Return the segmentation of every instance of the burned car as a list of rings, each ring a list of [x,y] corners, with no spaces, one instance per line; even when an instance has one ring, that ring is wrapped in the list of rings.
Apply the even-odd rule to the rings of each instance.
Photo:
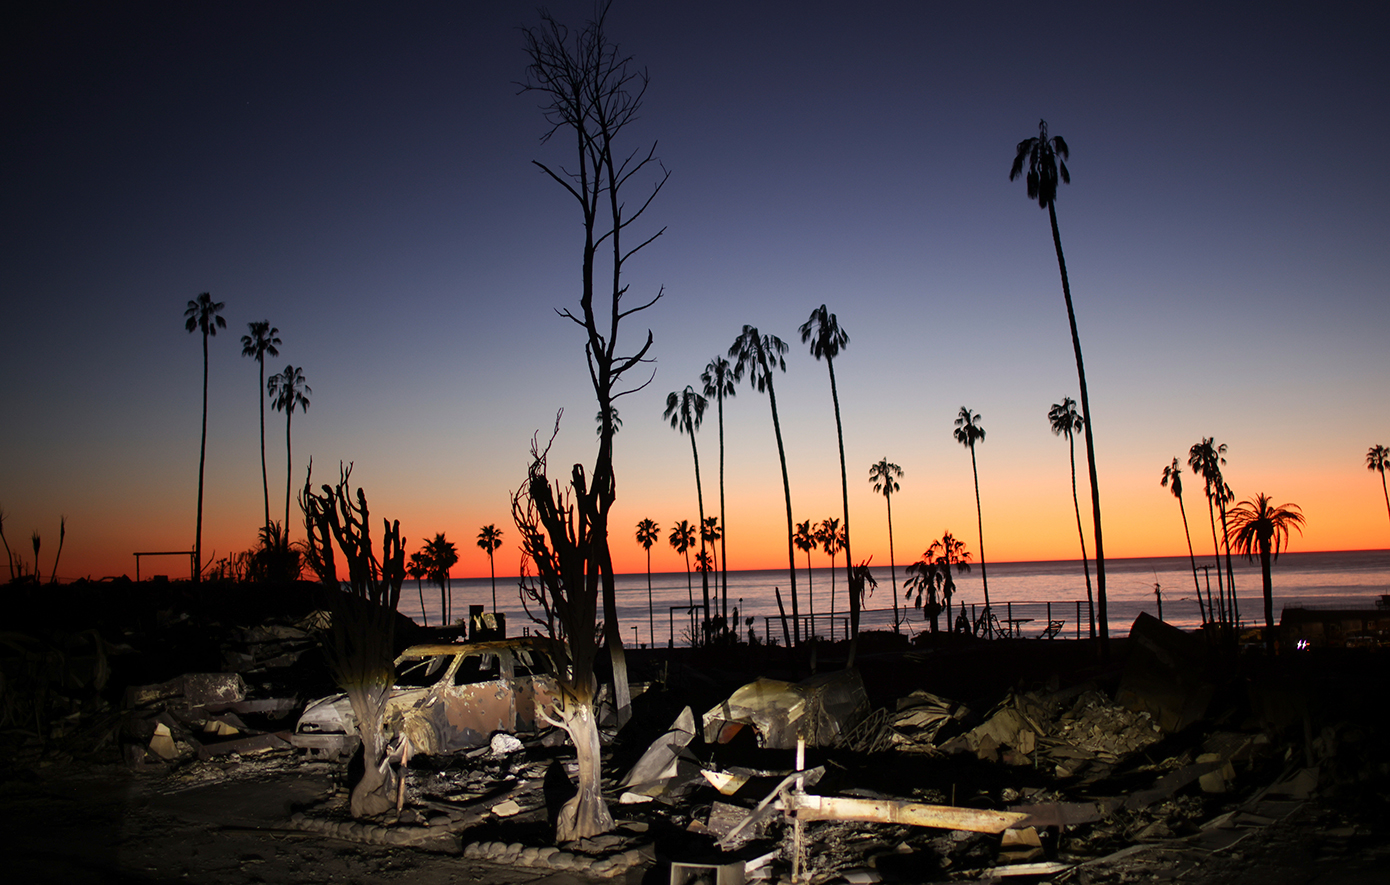
[[[480,642],[427,644],[408,647],[396,660],[397,678],[387,702],[383,725],[388,742],[403,733],[409,741],[412,753],[443,754],[486,745],[495,732],[524,733],[538,730],[555,705],[558,694],[555,673],[555,646],[542,636]],[[338,756],[353,752],[357,743],[355,718],[346,694],[338,694],[308,703],[299,721],[291,743],[319,754]]]

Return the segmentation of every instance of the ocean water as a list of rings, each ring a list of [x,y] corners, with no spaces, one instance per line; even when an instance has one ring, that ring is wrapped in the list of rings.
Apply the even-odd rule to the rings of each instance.
[[[1063,621],[1062,637],[1089,636],[1085,586],[1080,560],[987,564],[991,603],[999,619],[1014,618],[1021,636],[1039,636],[1049,619]],[[1371,606],[1381,594],[1390,594],[1390,551],[1284,553],[1272,566],[1275,619],[1284,606],[1320,607]],[[1163,619],[1188,630],[1202,623],[1188,557],[1106,560],[1110,635],[1123,637],[1141,610],[1157,616],[1156,583],[1161,591]],[[701,576],[683,572],[651,574],[651,617],[648,611],[648,576],[644,573],[617,576],[618,614],[625,642],[688,645],[695,621],[688,615],[689,602],[702,603]],[[731,615],[737,608],[745,636],[749,616],[760,639],[769,631],[781,642],[775,588],[780,590],[788,616],[791,612],[788,572],[784,569],[728,572],[728,603]],[[842,567],[834,575],[834,617],[830,615],[832,575],[828,568],[813,569],[808,600],[807,569],[797,572],[797,586],[804,633],[813,606],[817,634],[841,637],[847,628],[848,603]],[[1259,562],[1233,557],[1236,596],[1242,624],[1263,623],[1262,587]],[[891,629],[894,620],[892,584],[888,567],[871,569],[878,585],[867,601],[860,629]],[[440,587],[408,581],[402,591],[401,611],[417,622],[440,623]],[[491,580],[484,578],[452,581],[453,619],[467,617],[469,603],[491,607]],[[516,577],[497,577],[497,608],[507,614],[509,634],[518,636],[531,623],[519,602]],[[977,562],[969,573],[957,575],[953,605],[980,608],[983,604],[982,574]],[[899,616],[906,632],[930,629],[921,612],[903,604],[904,571],[897,568]],[[1199,567],[1214,565],[1212,558],[1198,558],[1198,577],[1205,600],[1207,578]],[[719,576],[710,574],[711,608],[716,608]],[[1210,572],[1211,596],[1217,597],[1217,575],[1214,566]],[[421,596],[427,616],[421,618]],[[948,628],[944,613],[940,628]]]

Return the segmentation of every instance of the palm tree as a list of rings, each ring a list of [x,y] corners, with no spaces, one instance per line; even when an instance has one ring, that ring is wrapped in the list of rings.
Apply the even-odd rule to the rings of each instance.
[[[202,566],[201,551],[201,535],[203,504],[207,425],[208,351],[208,338],[216,335],[217,328],[226,328],[226,320],[220,314],[226,303],[212,301],[210,293],[203,292],[194,300],[189,300],[184,314],[186,330],[191,333],[197,328],[202,334],[203,358],[204,363],[202,421],[195,543],[195,564],[193,580],[196,584],[200,579]]]
[[[978,483],[978,473],[975,454],[976,443],[984,441],[986,433],[979,423],[982,416],[962,406],[954,423],[956,428],[953,432],[955,440],[968,448],[971,456],[977,506],[977,527],[984,600],[984,615],[986,635],[989,633],[991,621],[989,617],[991,611],[987,580],[987,573],[982,530],[982,511]],[[1107,641],[1104,620],[1104,604],[1102,600],[1101,607],[1101,624],[1102,642]]]
[[[733,367],[723,356],[716,356],[707,365],[700,377],[705,398],[713,397],[717,405],[719,448],[720,525],[726,529],[727,521],[725,509],[723,401],[726,397],[733,397],[736,391]],[[728,594],[726,540],[721,534],[719,558],[721,565],[721,608],[723,617],[728,624]]]
[[[715,564],[714,573],[718,574],[720,558],[715,548],[715,542],[722,541],[722,532],[718,516],[709,516],[704,518],[699,529],[703,544],[707,545],[712,560]]]
[[[1197,568],[1190,536],[1189,526],[1185,513],[1185,508],[1182,497],[1181,470],[1178,457],[1173,457],[1171,465],[1164,468],[1161,483],[1163,487],[1171,488],[1173,496],[1177,499],[1180,506],[1192,569],[1196,594],[1202,621],[1205,625],[1207,621],[1206,609],[1203,607],[1201,589],[1197,576]]]
[[[1069,447],[1072,491],[1085,578],[1090,622],[1090,635],[1093,640],[1096,635],[1096,625],[1094,603],[1083,528],[1079,509],[1074,452],[1074,433],[1083,428],[1084,420],[1076,409],[1076,402],[1065,396],[1060,404],[1053,404],[1047,414],[1053,434],[1066,437]]]
[[[1039,136],[1019,141],[1009,177],[1012,182],[1022,173],[1025,160],[1028,165],[1026,180],[1027,197],[1048,210],[1050,223],[1068,317],[1077,369],[1091,493],[1096,553],[1096,593],[1102,656],[1109,657],[1108,615],[1100,499],[1093,439],[1093,416],[1090,409],[1084,364],[1055,209],[1059,173],[1062,182],[1069,183],[1070,179],[1065,160],[1069,158],[1069,148],[1060,136],[1049,137],[1045,119],[1039,121]],[[981,563],[983,577],[984,565],[982,548]]]
[[[681,520],[674,525],[669,534],[668,541],[678,554],[684,554],[686,562],[688,585],[688,605],[693,610],[693,591],[689,551],[695,545],[695,529],[685,520]]]
[[[828,312],[824,304],[812,312],[807,320],[799,329],[803,345],[809,342],[811,355],[818,360],[824,358],[827,365],[831,387],[841,468],[844,546],[848,578],[853,576],[852,553],[850,548],[847,467],[843,439],[843,433],[833,361],[849,341],[848,335],[838,324],[836,316]],[[853,667],[859,626],[859,607],[857,594],[851,592],[851,646],[846,665]],[[832,586],[831,607],[832,615],[834,608],[834,567],[832,558]]]
[[[847,538],[838,518],[827,518],[820,523],[816,531],[816,538],[825,552],[831,559],[831,572],[832,584],[830,596],[831,633],[833,639],[833,619],[835,612],[835,559],[840,550],[844,549]]]
[[[264,412],[265,398],[259,394],[265,387],[265,356],[275,357],[279,355],[277,347],[282,342],[278,335],[278,329],[271,327],[269,320],[248,323],[249,334],[242,336],[242,355],[255,358],[259,368],[259,379],[257,388],[260,411],[260,446],[263,480],[264,525],[270,525],[268,506],[268,484],[265,451],[265,429]]]
[[[283,372],[272,376],[267,383],[268,391],[272,398],[272,405],[275,410],[285,412],[287,420],[286,431],[287,453],[287,472],[285,518],[285,538],[288,543],[289,531],[289,511],[292,465],[291,432],[292,413],[297,409],[306,412],[310,405],[307,394],[312,393],[312,389],[306,384],[301,368],[287,365]]]
[[[1368,450],[1366,458],[1367,470],[1374,472],[1379,472],[1382,480],[1382,486],[1386,501],[1388,515],[1390,515],[1390,490],[1387,491],[1385,475],[1387,469],[1390,465],[1390,449],[1382,445],[1374,445]]]
[[[431,577],[441,587],[442,624],[446,626],[451,623],[452,609],[452,601],[450,569],[460,560],[454,543],[448,541],[444,533],[437,533],[433,539],[424,544],[424,557]]]
[[[487,554],[489,559],[492,589],[492,610],[495,615],[497,611],[494,552],[502,545],[501,535],[504,533],[493,524],[482,526],[479,532],[476,542],[478,547],[484,550]]]
[[[708,400],[694,390],[693,386],[687,385],[681,393],[672,392],[668,395],[663,417],[669,420],[672,428],[688,435],[691,443],[697,489],[699,525],[703,527],[705,518],[704,514],[702,488],[695,434],[701,423]],[[703,605],[703,621],[707,641],[710,615],[709,584],[709,573],[705,569],[702,573]],[[701,554],[705,552],[705,534],[700,532]]]
[[[761,335],[756,327],[744,325],[742,332],[727,352],[735,361],[734,380],[739,380],[747,373],[751,385],[760,393],[767,392],[769,398],[782,475],[786,509],[787,545],[794,644],[800,644],[799,623],[799,611],[793,538],[794,534],[793,513],[785,452],[777,409],[773,373],[774,368],[785,372],[785,354],[789,347],[774,335]]]
[[[417,580],[417,588],[421,609],[423,626],[428,626],[428,619],[423,598],[422,579],[429,573],[422,550],[411,554],[406,567],[407,575]]]
[[[887,502],[888,530],[890,546],[890,576],[893,592],[894,630],[900,633],[900,623],[896,582],[891,513],[891,494],[900,490],[900,486],[896,480],[904,475],[901,467],[884,459],[870,467],[869,478],[875,492],[883,494]]]
[[[621,429],[623,422],[616,407],[610,407],[607,414],[611,415],[612,433],[614,435]],[[596,435],[602,437],[604,430],[604,412],[600,411],[595,415],[596,425]]]
[[[956,588],[950,567],[955,565],[956,573],[970,572],[970,560],[972,555],[966,548],[964,542],[955,539],[949,531],[944,531],[942,538],[933,540],[923,558],[933,560],[938,566],[942,576],[941,596],[946,610],[948,625],[951,625],[951,605]]]
[[[923,610],[924,617],[930,620],[932,634],[939,633],[939,616],[942,606],[937,600],[938,591],[944,582],[944,577],[939,566],[924,553],[923,558],[918,562],[908,565],[905,571],[909,577],[905,580],[904,591],[904,602],[912,601],[914,606]]]
[[[1223,585],[1220,564],[1221,551],[1216,529],[1216,515],[1218,508],[1221,515],[1222,533],[1226,534],[1227,518],[1226,505],[1234,498],[1222,475],[1221,468],[1226,462],[1224,455],[1228,447],[1224,444],[1216,445],[1213,438],[1204,438],[1201,442],[1192,446],[1189,451],[1189,465],[1195,473],[1203,477],[1205,494],[1209,504],[1209,517],[1211,524],[1215,556],[1217,561],[1218,593],[1221,609],[1221,620],[1227,620],[1227,586]],[[1230,585],[1229,590],[1232,610],[1235,602],[1234,587]],[[1228,563],[1229,568],[1229,543],[1227,543]],[[1228,570],[1228,578],[1233,577]]]
[[[809,625],[809,636],[814,637],[815,633],[814,616],[813,578],[810,555],[811,551],[817,548],[819,542],[813,530],[811,520],[795,524],[794,542],[796,547],[806,553],[807,559],[808,576],[807,585],[808,609],[810,618]]]
[[[645,548],[647,561],[647,575],[649,606],[649,640],[655,648],[654,618],[652,595],[650,557],[650,549],[659,537],[659,526],[649,518],[645,518],[636,525],[636,541]]]
[[[1253,499],[1242,502],[1229,512],[1230,523],[1227,529],[1228,542],[1233,543],[1238,553],[1252,560],[1257,550],[1261,561],[1265,625],[1266,651],[1272,655],[1275,651],[1271,569],[1271,560],[1277,560],[1282,548],[1287,546],[1290,528],[1300,531],[1305,520],[1296,504],[1273,505],[1267,496],[1261,493]]]

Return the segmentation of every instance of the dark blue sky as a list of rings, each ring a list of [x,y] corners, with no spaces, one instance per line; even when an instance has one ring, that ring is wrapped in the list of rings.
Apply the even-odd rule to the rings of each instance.
[[[807,357],[794,332],[812,308],[826,302],[853,337],[839,374],[861,551],[887,558],[881,503],[858,474],[885,455],[908,471],[894,514],[899,559],[912,558],[944,526],[963,536],[975,520],[968,459],[949,435],[961,404],[985,415],[980,481],[992,559],[1072,556],[1066,446],[1048,434],[1044,413],[1077,385],[1046,217],[1006,175],[1014,146],[1044,118],[1070,143],[1073,180],[1057,200],[1091,386],[1110,548],[1115,555],[1177,553],[1184,545],[1173,501],[1156,482],[1162,466],[1204,435],[1231,445],[1228,477],[1240,498],[1262,490],[1309,512],[1304,550],[1386,545],[1383,505],[1361,462],[1369,444],[1387,441],[1387,219],[1386,11],[1382,4],[1037,4],[617,3],[607,29],[652,75],[633,150],[653,140],[672,177],[649,217],[668,232],[631,266],[633,290],[667,293],[631,330],[656,334],[657,380],[621,404],[619,521],[694,519],[688,445],[659,420],[666,392],[683,387],[750,322],[794,345],[779,391],[798,520],[834,514],[838,467],[824,366]],[[229,328],[213,341],[207,530],[219,555],[250,545],[260,513],[255,364],[239,356],[247,321],[270,318],[286,343],[270,370],[301,365],[314,391],[310,413],[295,418],[296,485],[310,454],[320,470],[351,459],[378,512],[398,517],[412,539],[445,529],[469,542],[481,523],[507,524],[506,494],[523,478],[528,438],[566,408],[560,461],[590,458],[594,410],[576,330],[553,315],[577,295],[578,213],[530,161],[565,162],[530,96],[515,94],[525,66],[518,27],[538,21],[526,4],[46,4],[6,28],[4,370],[8,421],[0,446],[0,497],[11,542],[68,514],[72,575],[129,570],[129,551],[191,544],[202,355],[182,326],[183,304],[204,290],[225,302]],[[781,489],[765,399],[745,388],[728,407],[731,566],[775,565]],[[269,415],[271,503],[285,478],[282,416]],[[549,8],[578,26],[592,4],[565,1]],[[713,421],[699,437],[707,466],[718,458]],[[486,570],[470,542],[463,569]]]

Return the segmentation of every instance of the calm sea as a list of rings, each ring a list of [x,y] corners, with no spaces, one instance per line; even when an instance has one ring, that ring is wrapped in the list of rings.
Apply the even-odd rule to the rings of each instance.
[[[1026,637],[1040,634],[1049,619],[1064,621],[1063,637],[1089,634],[1085,584],[1079,561],[988,563],[990,598],[998,617],[1018,619],[1017,629]],[[1284,606],[1324,607],[1371,606],[1381,594],[1390,594],[1390,552],[1284,553],[1273,566],[1275,618]],[[1106,560],[1110,634],[1124,636],[1141,610],[1157,615],[1161,595],[1163,619],[1184,628],[1196,628],[1201,622],[1190,563],[1187,557]],[[691,575],[689,592],[685,572],[651,574],[651,618],[648,614],[648,579],[645,573],[617,576],[619,615],[625,642],[656,643],[688,645],[691,629],[687,606],[702,601],[700,574]],[[787,570],[731,571],[728,576],[729,609],[737,609],[743,621],[752,616],[757,634],[763,638],[768,625],[779,638],[778,612],[774,587],[780,589],[788,615],[792,613]],[[800,611],[804,620],[814,606],[818,634],[844,634],[848,601],[842,568],[834,576],[834,617],[830,617],[832,576],[828,568],[814,568],[808,593],[806,569],[796,574]],[[1242,624],[1263,622],[1260,564],[1233,557],[1236,596]],[[867,600],[862,629],[892,628],[893,591],[888,568],[872,568],[878,587]],[[491,581],[487,578],[452,581],[453,618],[467,617],[469,603],[490,606]],[[517,636],[529,622],[519,602],[516,578],[497,578],[497,607],[507,614],[509,633]],[[980,607],[984,600],[979,564],[958,577],[954,604]],[[408,581],[402,592],[401,612],[422,622],[420,594],[415,581]],[[440,623],[440,588],[425,584],[422,598],[431,626]],[[908,607],[901,613],[906,631],[930,629],[921,612]],[[1200,566],[1214,566],[1213,560],[1198,558],[1198,575],[1205,600],[1207,578]],[[899,608],[903,608],[903,569],[897,570]],[[1210,571],[1211,594],[1217,597],[1217,575],[1214,567]],[[719,580],[711,574],[712,609]]]

